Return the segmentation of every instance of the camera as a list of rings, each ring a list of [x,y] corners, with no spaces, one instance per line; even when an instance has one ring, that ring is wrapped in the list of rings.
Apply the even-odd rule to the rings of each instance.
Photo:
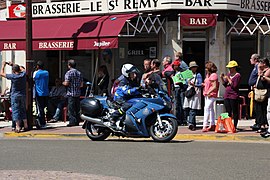
[[[13,65],[12,62],[5,62],[5,64],[12,66]]]

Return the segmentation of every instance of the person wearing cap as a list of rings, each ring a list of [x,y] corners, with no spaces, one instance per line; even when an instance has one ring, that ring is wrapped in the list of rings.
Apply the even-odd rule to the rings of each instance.
[[[44,64],[42,61],[38,61],[36,65],[36,70],[33,74],[34,85],[35,95],[36,106],[38,114],[37,113],[36,126],[38,128],[44,128],[46,127],[45,114],[44,110],[47,106],[49,93],[49,72],[46,70],[44,70]]]
[[[180,52],[176,52],[175,56],[175,60],[173,61],[179,61],[180,63],[180,70],[183,71],[187,70],[189,68],[185,61],[183,59],[183,54]]]
[[[184,109],[183,110],[183,105],[185,96],[184,94],[187,89],[188,85],[189,84],[185,83],[183,85],[182,83],[179,89],[179,94],[178,92],[180,100],[179,102],[180,102],[179,106],[180,104],[180,125],[187,125],[186,113]],[[177,62],[177,60],[180,64],[179,68],[181,73],[182,72],[188,70],[189,68],[185,61],[183,59],[183,53],[179,52],[176,52],[175,54],[175,58],[174,62]]]
[[[189,68],[192,72],[193,74],[193,78],[189,79],[188,80],[188,89],[191,89],[189,88],[194,87],[196,92],[196,94],[190,98],[185,97],[183,107],[185,110],[188,117],[188,127],[191,131],[195,131],[196,129],[196,117],[197,111],[201,109],[201,94],[202,78],[201,74],[197,72],[198,66],[196,62],[197,61],[191,61],[189,64]]]
[[[235,60],[230,60],[226,67],[229,69],[229,73],[226,75],[223,74],[225,73],[221,73],[220,78],[221,78],[221,82],[225,88],[224,99],[224,103],[226,111],[226,113],[227,111],[229,115],[231,118],[233,113],[234,124],[235,128],[237,128],[239,113],[239,105],[238,101],[239,93],[239,87],[241,79],[241,77],[240,73],[237,72],[238,64]]]
[[[187,89],[183,86],[186,86],[181,82],[175,82],[174,80],[174,86],[175,104],[174,108],[175,106],[174,112],[175,110],[175,116],[177,117],[178,125],[186,125],[186,113],[183,107],[184,99],[185,98],[184,93],[184,89]],[[181,65],[180,61],[174,61],[172,64],[172,66],[174,70],[174,76],[176,76],[176,77],[182,72],[180,66]]]

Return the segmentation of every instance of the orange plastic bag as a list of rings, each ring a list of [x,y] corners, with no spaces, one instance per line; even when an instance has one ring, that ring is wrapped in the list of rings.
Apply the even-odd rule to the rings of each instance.
[[[232,124],[232,120],[233,119],[229,118],[222,119],[220,115],[219,117],[216,125],[215,132],[218,133],[234,133],[236,132],[233,122]]]

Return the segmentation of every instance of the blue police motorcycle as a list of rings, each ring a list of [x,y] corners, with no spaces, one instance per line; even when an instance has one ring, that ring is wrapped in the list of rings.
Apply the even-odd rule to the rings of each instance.
[[[132,107],[128,109],[125,115],[117,123],[117,128],[112,128],[108,125],[111,114],[120,106],[109,100],[108,101],[107,97],[97,96],[85,98],[85,99],[81,101],[81,119],[85,120],[83,127],[85,130],[87,135],[91,140],[96,141],[101,141],[106,139],[110,135],[121,137],[143,138],[147,138],[151,137],[154,141],[161,142],[167,142],[173,139],[177,133],[178,127],[177,121],[175,116],[170,113],[172,107],[172,103],[170,97],[165,93],[161,91],[154,93],[150,93],[144,90],[141,96],[128,100],[127,102],[132,104]]]

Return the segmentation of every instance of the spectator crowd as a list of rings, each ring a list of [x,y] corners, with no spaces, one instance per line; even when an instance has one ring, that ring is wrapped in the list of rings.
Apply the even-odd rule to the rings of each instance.
[[[228,73],[218,73],[218,67],[211,61],[207,61],[205,64],[204,74],[199,73],[198,69],[202,71],[197,63],[201,59],[194,59],[188,64],[184,61],[182,53],[176,52],[174,59],[169,56],[165,56],[162,62],[157,59],[145,59],[143,65],[144,71],[138,83],[140,87],[146,88],[151,86],[168,93],[173,98],[174,104],[174,111],[179,125],[185,125],[192,131],[197,130],[196,118],[198,111],[202,109],[202,98],[204,98],[204,115],[202,132],[206,132],[215,130],[215,110],[214,105],[221,85],[226,89],[223,95],[218,95],[224,97],[224,105],[227,113],[233,120],[234,127],[239,130],[237,126],[239,117],[239,87],[241,79],[238,62],[234,60],[229,61],[227,65]],[[42,128],[46,128],[46,122],[54,123],[60,121],[63,115],[63,108],[67,106],[68,118],[69,122],[68,127],[74,126],[78,126],[80,121],[79,112],[81,92],[83,85],[83,77],[81,72],[76,69],[76,61],[71,59],[67,64],[68,68],[63,81],[59,78],[55,79],[55,86],[49,88],[49,72],[44,69],[44,64],[41,60],[36,63],[36,68],[33,74],[34,85],[33,90],[37,115],[35,120],[35,124],[38,129]],[[260,58],[258,54],[253,54],[250,59],[250,62],[254,67],[250,75],[248,83],[251,90],[248,97],[252,98],[251,102],[254,106],[256,114],[255,123],[251,128],[255,130],[263,136],[270,137],[270,98],[268,90],[270,87],[270,64],[268,58]],[[22,131],[28,131],[28,127],[26,113],[26,85],[27,77],[24,68],[16,64],[8,63],[3,60],[0,75],[4,78],[11,80],[10,97],[12,113],[13,126],[13,130],[18,133]],[[96,86],[98,95],[113,96],[117,91],[118,84],[122,82],[125,77],[126,73],[128,78],[130,72],[124,72],[122,66],[122,75],[113,81],[113,86],[110,92],[109,87],[110,77],[106,65],[101,65],[98,70]],[[11,65],[12,73],[6,75],[5,70],[6,65]],[[132,64],[125,64],[130,69],[134,68]],[[138,78],[135,73],[132,81]],[[129,108],[127,104],[125,111]]]

